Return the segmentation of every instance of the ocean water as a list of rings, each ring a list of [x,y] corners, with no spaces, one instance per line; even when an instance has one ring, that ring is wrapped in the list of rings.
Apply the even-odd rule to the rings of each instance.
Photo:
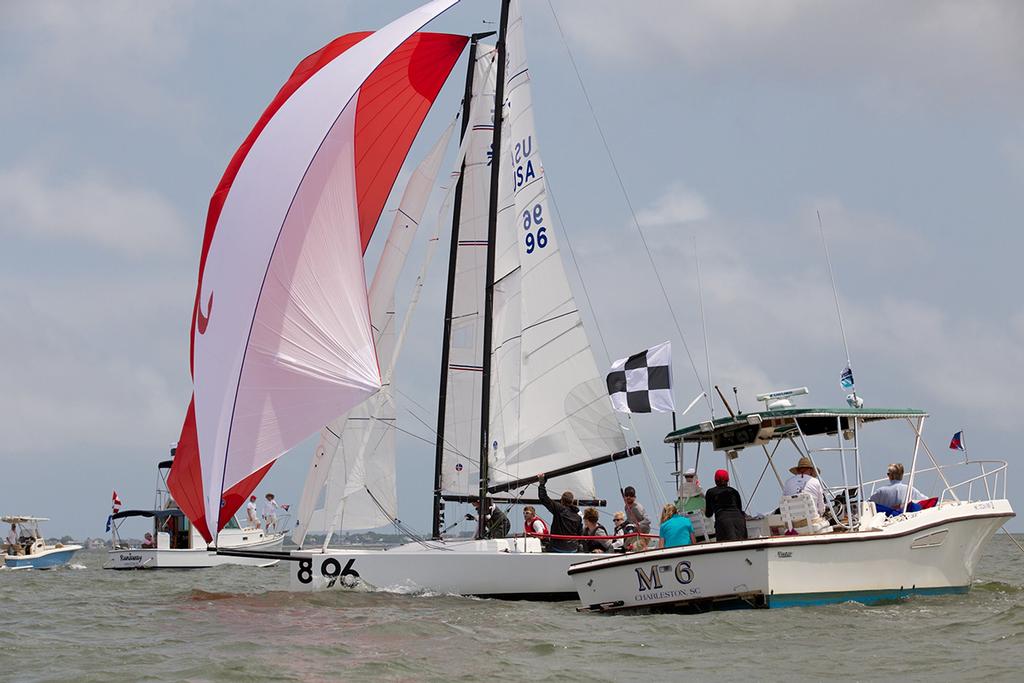
[[[305,594],[289,592],[287,568],[222,567],[195,571],[114,572],[102,570],[105,552],[81,552],[74,568],[43,572],[0,570],[0,680],[24,681],[445,680],[565,681],[768,680],[1024,680],[1024,554],[1001,532],[986,549],[970,594],[930,597],[877,606],[850,603],[830,606],[719,612],[701,615],[595,615],[575,613],[576,602],[538,603],[485,600],[442,595],[407,595],[346,591]]]

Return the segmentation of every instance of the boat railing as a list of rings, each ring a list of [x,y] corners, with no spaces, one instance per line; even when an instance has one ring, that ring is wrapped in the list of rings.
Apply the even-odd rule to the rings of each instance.
[[[940,483],[944,485],[938,496],[940,502],[950,499],[974,501],[974,487],[984,491],[985,500],[1005,499],[1007,494],[1007,482],[1008,462],[1001,460],[969,460],[918,469],[913,476],[913,486],[921,491],[920,476],[930,473],[936,473],[939,477]],[[954,483],[946,476],[947,471],[970,467],[978,467],[978,473]],[[878,485],[888,483],[888,478],[881,478],[863,483],[869,497]],[[905,476],[905,483],[910,484],[911,480]],[[966,489],[966,498],[961,497]]]
[[[656,546],[655,540],[661,539],[659,535],[635,532],[621,535],[576,535],[546,534],[536,533],[516,534],[515,537],[534,537],[542,540],[549,539],[576,541],[582,542],[593,541],[609,541],[613,543],[617,541],[622,541],[622,550],[614,548],[613,552],[636,552],[642,550],[651,549]]]

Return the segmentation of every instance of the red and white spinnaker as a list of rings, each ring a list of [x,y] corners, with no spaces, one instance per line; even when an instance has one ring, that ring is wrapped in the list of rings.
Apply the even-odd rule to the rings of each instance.
[[[425,116],[466,43],[465,36],[415,33],[458,0],[434,0],[375,32],[342,36],[301,62],[235,154],[210,202],[202,250],[191,334],[193,392],[168,484],[173,497],[208,541],[223,527],[278,457],[335,418],[375,393],[382,384],[368,309],[363,254],[401,166]]]

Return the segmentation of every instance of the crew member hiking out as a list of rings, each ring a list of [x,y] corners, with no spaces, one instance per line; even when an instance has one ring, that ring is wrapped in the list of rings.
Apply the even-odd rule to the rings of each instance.
[[[541,474],[538,477],[538,497],[542,504],[552,513],[551,532],[553,536],[580,536],[582,532],[582,521],[580,517],[578,508],[574,503],[574,497],[571,491],[563,492],[559,501],[554,501],[548,496],[545,486],[545,475]],[[578,541],[568,539],[552,538],[549,547],[549,551],[556,552],[569,553],[578,551]]]

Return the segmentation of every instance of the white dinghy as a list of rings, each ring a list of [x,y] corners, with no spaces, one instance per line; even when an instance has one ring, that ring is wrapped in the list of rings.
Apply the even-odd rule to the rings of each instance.
[[[704,610],[726,606],[777,607],[856,601],[866,603],[969,590],[981,552],[996,531],[1015,514],[1006,498],[1007,464],[1003,461],[969,461],[940,465],[921,437],[926,414],[919,410],[855,408],[817,408],[780,407],[697,424],[670,433],[665,440],[674,444],[709,444],[726,454],[730,469],[738,453],[763,452],[774,470],[781,445],[791,445],[800,457],[810,459],[815,467],[842,471],[843,485],[828,489],[832,504],[821,516],[808,493],[782,497],[778,513],[748,521],[748,539],[664,548],[577,564],[568,570],[585,610],[603,612],[625,610]],[[913,444],[907,492],[914,492],[926,478],[936,481],[936,496],[917,500],[908,494],[896,509],[885,509],[869,499],[879,481],[862,481],[860,436],[866,423],[898,421],[909,426]],[[922,449],[932,463],[930,467],[918,468]]]

